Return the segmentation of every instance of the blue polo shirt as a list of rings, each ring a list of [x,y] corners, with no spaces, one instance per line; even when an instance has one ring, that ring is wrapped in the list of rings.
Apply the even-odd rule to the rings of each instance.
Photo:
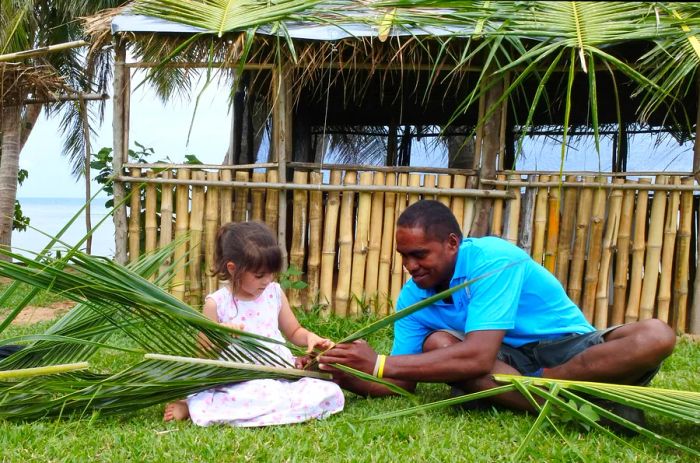
[[[495,237],[465,238],[459,248],[455,269],[449,287],[491,272],[492,274],[452,294],[453,303],[437,302],[395,322],[394,341],[392,355],[421,353],[425,337],[434,330],[449,329],[466,333],[483,330],[506,330],[503,342],[515,348],[531,342],[557,338],[568,334],[593,332],[595,328],[586,320],[581,311],[569,298],[560,283],[551,273],[531,259],[523,250],[504,240]],[[433,289],[419,288],[411,279],[402,288],[397,304],[397,312],[436,293]]]

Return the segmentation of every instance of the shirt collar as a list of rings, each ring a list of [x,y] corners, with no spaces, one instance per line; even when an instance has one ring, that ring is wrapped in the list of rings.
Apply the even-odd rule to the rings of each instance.
[[[467,277],[468,269],[468,264],[467,251],[471,244],[472,238],[464,238],[459,248],[456,262],[455,267],[451,281],[451,283],[458,279],[462,279]],[[452,284],[449,286],[453,286]]]

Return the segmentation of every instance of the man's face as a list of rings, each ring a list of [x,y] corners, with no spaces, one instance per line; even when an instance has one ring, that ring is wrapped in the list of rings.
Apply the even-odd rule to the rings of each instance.
[[[402,258],[402,264],[411,275],[416,285],[423,289],[434,288],[442,290],[447,288],[453,273],[459,246],[459,238],[452,233],[446,241],[439,241],[427,236],[421,227],[410,228],[404,227],[398,227],[396,231],[396,247]]]

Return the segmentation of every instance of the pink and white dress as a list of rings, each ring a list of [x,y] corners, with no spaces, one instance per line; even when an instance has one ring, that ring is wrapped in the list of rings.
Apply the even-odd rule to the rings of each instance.
[[[205,426],[221,423],[239,427],[249,427],[296,423],[314,419],[323,419],[342,410],[344,406],[344,395],[338,385],[329,381],[305,377],[295,381],[272,379],[253,380],[214,388],[188,396],[187,402],[191,419],[196,425]],[[243,323],[245,331],[284,341],[278,325],[282,291],[278,283],[270,283],[258,298],[248,301],[234,299],[229,288],[222,288],[206,297],[213,299],[217,306],[217,315],[219,323]],[[267,344],[293,366],[295,358],[287,347],[275,344]]]

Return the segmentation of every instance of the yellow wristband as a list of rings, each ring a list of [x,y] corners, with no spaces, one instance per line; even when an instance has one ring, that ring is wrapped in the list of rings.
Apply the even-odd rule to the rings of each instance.
[[[380,379],[383,378],[383,374],[386,360],[386,355],[379,355],[378,358],[378,365],[376,377]]]

